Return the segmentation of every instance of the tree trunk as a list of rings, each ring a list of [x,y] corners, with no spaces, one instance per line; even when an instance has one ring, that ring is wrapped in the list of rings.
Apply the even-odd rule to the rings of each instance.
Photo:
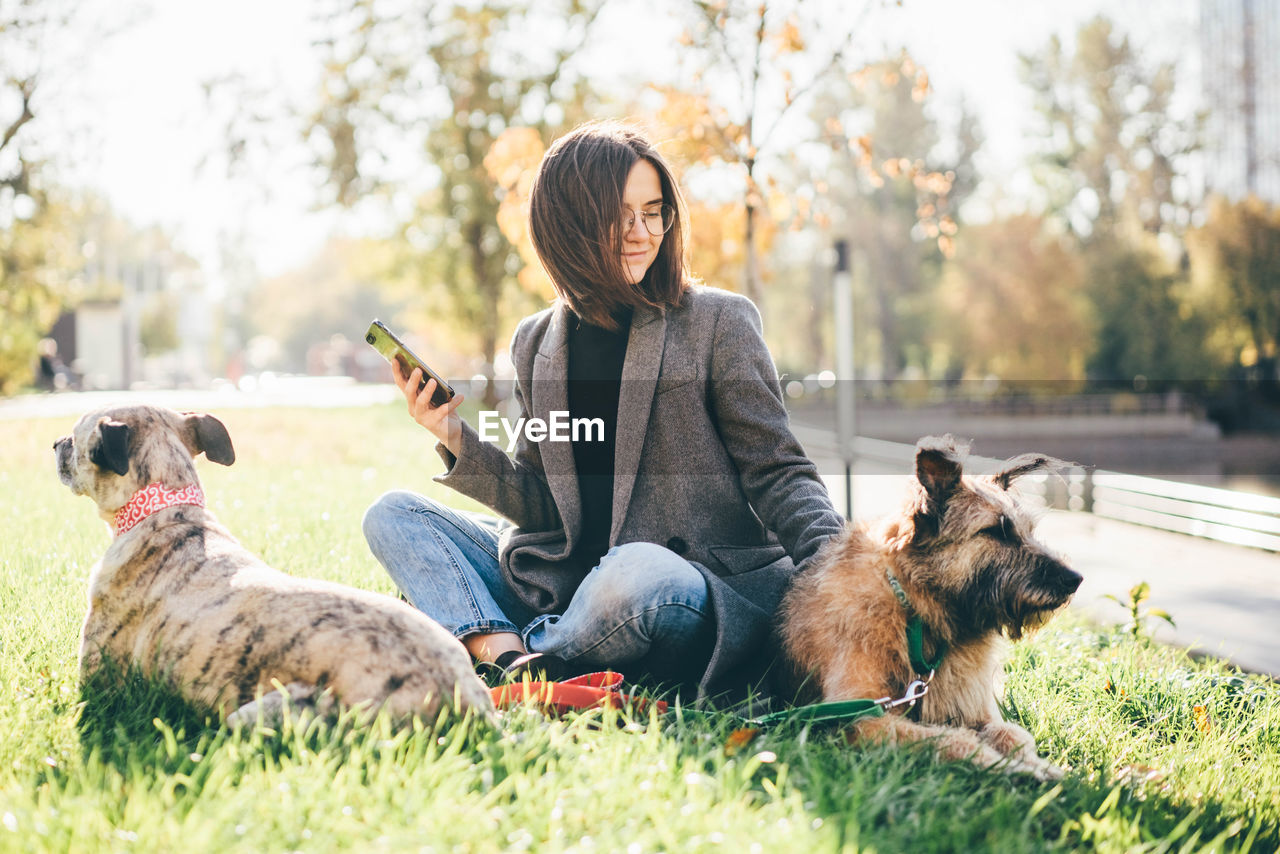
[[[826,365],[835,363],[828,361],[825,346],[825,326],[833,316],[831,291],[832,285],[830,270],[821,260],[815,259],[810,266],[810,291],[811,309],[808,314],[808,356],[810,366],[816,371]]]
[[[745,240],[746,245],[745,272],[745,292],[763,315],[764,311],[762,287],[760,281],[757,253],[755,219],[757,211],[755,205],[749,200],[746,205],[746,217]]]
[[[496,356],[499,320],[499,301],[501,286],[501,275],[495,275],[490,269],[489,259],[483,248],[483,240],[486,224],[473,220],[468,225],[466,230],[472,270],[473,280],[481,297],[481,305],[478,330],[484,360],[483,373],[487,381],[482,401],[486,409],[495,409],[498,402],[494,367]]]

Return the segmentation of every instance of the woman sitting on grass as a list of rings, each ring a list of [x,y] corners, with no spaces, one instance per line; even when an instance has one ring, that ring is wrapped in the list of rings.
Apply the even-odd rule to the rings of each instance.
[[[495,510],[503,519],[455,510],[416,494],[395,491],[382,497],[366,513],[363,530],[372,550],[409,601],[453,632],[479,662],[492,662],[512,676],[528,671],[552,679],[609,667],[666,681],[697,682],[702,696],[743,689],[760,678],[772,657],[770,624],[787,579],[843,526],[812,463],[790,431],[775,368],[763,340],[758,310],[747,298],[694,283],[684,263],[685,207],[679,187],[661,156],[637,131],[614,123],[593,123],[560,138],[543,158],[530,199],[532,242],[559,295],[555,305],[521,321],[510,344],[521,418],[601,419],[604,431],[580,431],[575,441],[519,439],[513,458],[486,441],[456,413],[463,396],[433,407],[434,380],[418,391],[421,374],[392,373],[413,418],[435,436],[447,471],[435,479]]]

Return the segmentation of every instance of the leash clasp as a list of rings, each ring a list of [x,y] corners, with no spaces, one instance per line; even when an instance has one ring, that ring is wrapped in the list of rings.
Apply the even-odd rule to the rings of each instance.
[[[916,679],[909,683],[902,697],[895,700],[887,697],[876,701],[885,711],[900,707],[905,705],[909,709],[915,706],[916,702],[924,698],[929,690],[929,685],[936,671],[931,671],[924,679]]]

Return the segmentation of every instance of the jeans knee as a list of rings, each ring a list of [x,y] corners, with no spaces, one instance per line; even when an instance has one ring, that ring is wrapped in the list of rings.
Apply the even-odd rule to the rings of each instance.
[[[674,604],[703,611],[707,596],[707,588],[705,580],[695,567],[678,555],[662,546],[650,543],[630,543],[616,548],[607,555],[595,571],[597,585],[616,608],[642,609]]]
[[[368,507],[363,516],[361,526],[366,541],[372,546],[379,540],[386,539],[386,535],[402,528],[410,518],[409,514],[420,513],[421,509],[435,503],[430,499],[406,490],[393,490],[384,494]]]

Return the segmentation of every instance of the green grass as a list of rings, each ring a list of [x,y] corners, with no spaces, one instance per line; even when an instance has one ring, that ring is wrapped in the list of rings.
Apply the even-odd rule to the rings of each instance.
[[[1067,780],[1051,786],[934,760],[921,750],[851,749],[830,731],[784,728],[765,733],[729,756],[733,720],[591,713],[554,722],[526,710],[506,716],[500,733],[447,719],[398,731],[344,720],[238,735],[143,679],[80,687],[74,669],[87,572],[109,542],[88,498],[74,497],[57,482],[49,445],[72,425],[67,419],[0,424],[0,851],[449,850],[696,851],[1274,851],[1280,848],[1280,691],[1275,683],[1065,617],[1017,648],[1009,666],[1005,702],[1009,716],[1032,730],[1047,757],[1071,769]],[[457,497],[429,480],[441,467],[427,436],[395,406],[343,411],[233,410],[222,412],[240,457],[231,469],[200,462],[212,510],[251,548],[285,571],[391,592],[391,586],[365,547],[358,527],[364,508],[384,490],[405,486],[453,501]]]

